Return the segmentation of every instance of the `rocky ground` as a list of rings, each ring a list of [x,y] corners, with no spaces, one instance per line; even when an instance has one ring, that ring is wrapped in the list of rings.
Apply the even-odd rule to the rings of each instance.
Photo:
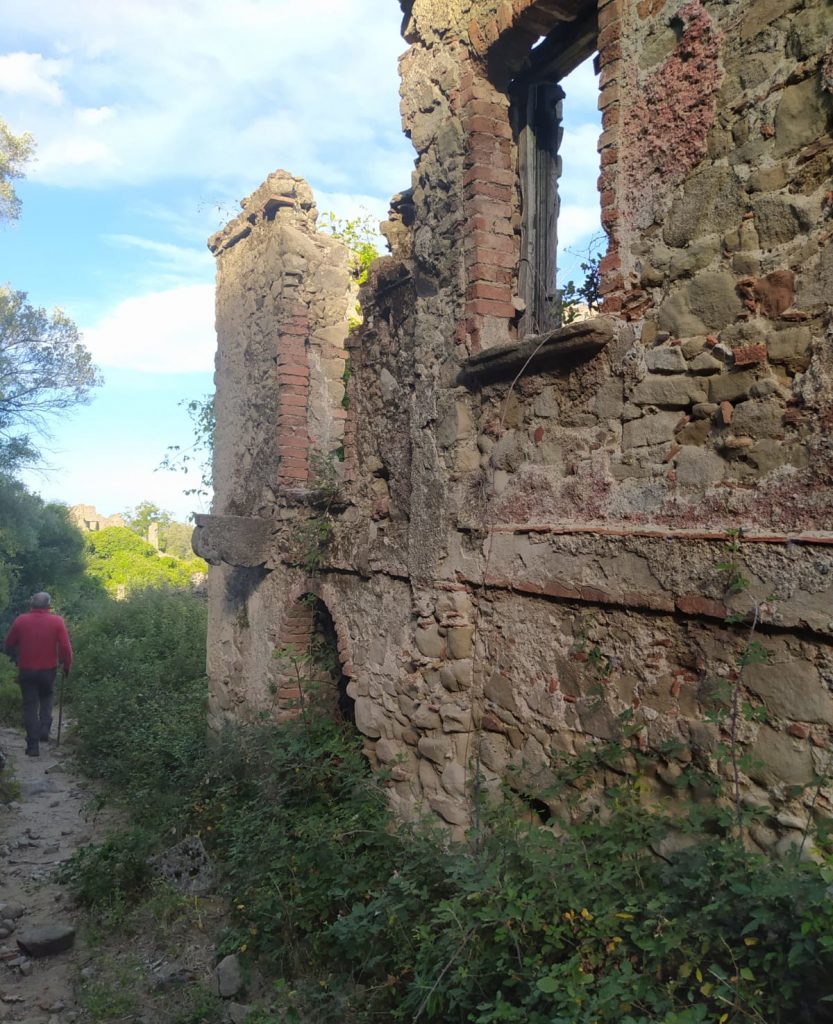
[[[24,1024],[84,1024],[90,1022],[149,1024],[190,1024],[244,1020],[249,1008],[241,1003],[241,983],[235,957],[217,965],[216,938],[226,918],[222,901],[211,895],[184,895],[162,881],[143,904],[103,921],[87,919],[55,876],[56,869],[80,847],[104,837],[113,824],[112,814],[97,811],[95,787],[74,769],[69,746],[42,745],[40,758],[25,757],[23,737],[18,730],[0,727],[0,748],[10,761],[2,779],[16,779],[0,804],[0,1021]],[[45,955],[26,955],[37,951],[37,930],[49,927],[73,942],[70,948]]]

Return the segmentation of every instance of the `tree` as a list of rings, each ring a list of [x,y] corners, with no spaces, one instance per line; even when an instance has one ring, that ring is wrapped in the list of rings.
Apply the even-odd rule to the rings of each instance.
[[[194,558],[191,542],[193,531],[192,525],[172,521],[164,530],[163,539],[164,550],[167,555],[183,560],[190,560]]]
[[[70,522],[66,506],[45,503],[14,478],[0,473],[0,627],[7,627],[15,614],[26,609],[32,594],[42,590],[50,591],[56,604],[64,610],[75,606],[85,588],[83,555],[84,541],[82,533]]]
[[[11,181],[24,177],[22,167],[33,157],[35,145],[32,136],[27,132],[15,137],[4,121],[0,118],[0,222],[15,220],[19,217],[21,204]]]
[[[48,417],[89,401],[91,389],[102,384],[101,375],[92,362],[91,355],[81,342],[77,326],[58,308],[51,313],[28,304],[26,292],[12,290],[9,286],[0,286],[0,468],[12,470],[22,463],[37,456],[37,449],[27,429],[48,435],[47,423]]]
[[[185,489],[183,493],[188,496],[207,497],[213,485],[212,470],[215,426],[216,422],[214,394],[199,399],[183,400],[178,404],[186,408],[191,421],[194,438],[194,443],[186,448],[176,445],[168,447],[167,452],[157,469],[161,469],[186,474],[196,472],[200,478],[196,486]]]
[[[146,500],[141,502],[133,509],[125,510],[124,519],[128,529],[137,534],[147,541],[151,524],[156,524],[159,528],[160,542],[166,528],[172,523],[172,515],[167,511],[162,509],[153,502]]]
[[[331,211],[323,212],[319,219],[319,227],[341,241],[347,246],[351,254],[351,268],[358,284],[363,284],[367,281],[369,266],[381,255],[378,248],[379,236],[378,222],[364,208],[362,213],[353,218],[340,218]]]

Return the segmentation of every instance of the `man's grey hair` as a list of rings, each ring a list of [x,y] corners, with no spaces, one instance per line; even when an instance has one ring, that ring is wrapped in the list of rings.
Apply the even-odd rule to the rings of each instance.
[[[49,608],[51,605],[51,595],[45,592],[39,592],[34,594],[31,600],[31,606],[34,608]]]

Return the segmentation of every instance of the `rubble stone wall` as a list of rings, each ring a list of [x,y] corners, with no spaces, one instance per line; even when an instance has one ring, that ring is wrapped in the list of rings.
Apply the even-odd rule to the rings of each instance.
[[[325,457],[342,446],[346,413],[342,406],[347,321],[353,305],[348,250],[336,238],[316,231],[317,210],[308,184],[279,170],[242,204],[242,213],[208,241],[217,259],[217,330],[220,340],[216,362],[215,508],[218,513],[268,515],[276,503],[277,490],[314,484],[316,456]]]
[[[467,826],[475,768],[490,788],[507,781],[528,797],[560,804],[550,786],[558,759],[616,744],[648,757],[646,799],[711,800],[707,774],[727,774],[725,694],[737,686],[751,616],[768,661],[742,668],[739,698],[747,709],[738,730],[743,800],[771,811],[751,835],[762,849],[788,850],[808,818],[833,816],[833,788],[813,782],[829,773],[833,708],[833,245],[833,6],[826,0],[563,0],[403,0],[402,116],[418,156],[410,189],[395,197],[384,230],[392,251],[376,262],[362,291],[363,327],[347,336],[350,281],[344,249],[316,233],[307,185],[279,171],[248,201],[241,216],[211,243],[218,255],[218,422],[216,511],[198,522],[195,547],[212,564],[209,657],[212,725],[230,715],[291,712],[294,688],[273,653],[289,637],[304,639],[303,595],[324,602],[335,624],[342,670],[368,757],[388,767],[391,800],[404,816],[433,811],[458,832]],[[600,72],[600,217],[610,242],[603,262],[601,315],[530,336],[519,282],[523,210],[509,88],[539,37],[594,17]],[[322,504],[308,453],[332,452],[344,443],[339,493]],[[346,412],[340,407],[344,351],[351,359]],[[727,556],[748,582],[737,592],[727,583]],[[602,764],[599,784],[630,766]]]

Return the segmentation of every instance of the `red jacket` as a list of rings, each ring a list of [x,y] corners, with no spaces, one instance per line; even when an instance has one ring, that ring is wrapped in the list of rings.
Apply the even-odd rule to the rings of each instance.
[[[66,626],[61,617],[45,609],[34,609],[17,617],[12,626],[5,640],[5,651],[17,649],[17,661],[19,670],[44,670],[57,668],[59,659],[65,671],[69,672],[72,662],[73,654]]]

